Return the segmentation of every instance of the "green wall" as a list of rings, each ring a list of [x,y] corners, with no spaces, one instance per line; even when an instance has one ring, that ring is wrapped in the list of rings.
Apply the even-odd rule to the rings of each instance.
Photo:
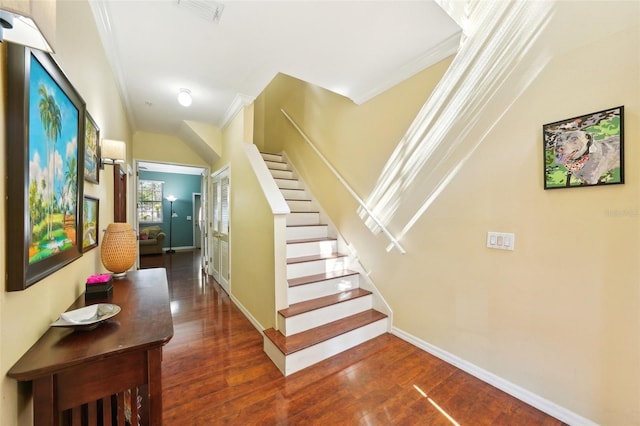
[[[164,191],[163,216],[164,222],[160,226],[165,232],[167,236],[164,241],[163,246],[168,248],[170,244],[169,237],[170,203],[166,199],[167,196],[172,195],[178,199],[173,203],[173,210],[179,216],[173,218],[172,229],[172,239],[171,244],[173,248],[180,247],[189,247],[194,246],[193,237],[193,230],[196,223],[196,219],[193,212],[193,193],[201,193],[201,177],[198,175],[192,175],[144,171],[140,171],[139,179],[150,180],[164,181]],[[140,223],[140,229],[151,224]],[[187,216],[191,216],[191,220],[187,220]]]

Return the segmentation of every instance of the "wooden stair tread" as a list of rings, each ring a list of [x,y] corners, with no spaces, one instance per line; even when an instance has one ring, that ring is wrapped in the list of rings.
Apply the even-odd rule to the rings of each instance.
[[[293,244],[310,243],[314,242],[333,241],[337,241],[337,238],[333,237],[322,237],[318,238],[302,239],[291,240],[287,240],[286,244]]]
[[[335,252],[328,254],[313,255],[291,258],[287,258],[287,264],[294,264],[308,262],[317,261],[319,260],[336,259],[348,256],[345,254]]]
[[[302,224],[300,225],[287,225],[287,228],[306,227],[309,226],[322,226],[326,227],[329,225],[325,224]]]
[[[285,201],[299,201],[310,202],[312,201],[311,199],[307,199],[291,198],[285,198]]]
[[[342,270],[336,270],[318,274],[311,275],[288,279],[289,288],[291,287],[325,281],[337,278],[345,277],[358,274],[358,272],[346,269]]]
[[[285,318],[288,318],[308,312],[333,305],[350,300],[352,300],[372,294],[369,290],[358,288],[353,289],[330,295],[293,304],[288,307],[277,312]]]
[[[309,330],[289,336],[285,336],[272,328],[264,331],[265,336],[271,340],[274,344],[283,354],[288,355],[301,350],[367,325],[387,317],[387,315],[375,310],[371,309]]]

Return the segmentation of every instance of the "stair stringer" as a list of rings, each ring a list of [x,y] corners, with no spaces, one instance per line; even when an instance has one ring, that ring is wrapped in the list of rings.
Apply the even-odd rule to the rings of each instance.
[[[330,217],[318,202],[312,191],[287,155],[284,150],[280,153],[286,161],[296,177],[303,185],[306,191],[310,196],[314,209],[320,212],[320,220],[328,225],[329,235],[337,239],[338,251],[349,256],[349,268],[360,274],[360,287],[371,292],[373,296],[373,308],[387,315],[389,320],[387,322],[388,326],[387,331],[390,332],[393,326],[393,311],[371,279],[369,271],[365,269],[357,256],[355,248],[349,244],[339,231],[337,226],[332,222]]]

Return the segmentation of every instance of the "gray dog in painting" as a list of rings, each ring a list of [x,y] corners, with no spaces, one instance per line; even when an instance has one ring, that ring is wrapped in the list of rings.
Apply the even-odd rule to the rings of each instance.
[[[556,162],[563,164],[572,175],[588,184],[596,185],[602,176],[609,171],[620,166],[620,136],[612,136],[601,141],[594,141],[591,134],[581,130],[575,130],[558,133],[555,143]]]

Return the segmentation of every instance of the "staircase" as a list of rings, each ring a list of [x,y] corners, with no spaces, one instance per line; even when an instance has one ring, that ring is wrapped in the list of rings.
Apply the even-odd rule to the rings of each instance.
[[[338,241],[329,225],[321,223],[321,216],[313,201],[282,155],[262,153],[263,159],[292,212],[287,217],[287,276],[288,286],[287,295],[289,307],[278,312],[277,330],[272,328],[264,331],[264,350],[285,376],[307,367],[362,343],[386,332],[388,327],[387,315],[373,309],[374,300],[371,291],[360,288],[360,274],[349,268],[351,260],[347,255],[338,252]]]

